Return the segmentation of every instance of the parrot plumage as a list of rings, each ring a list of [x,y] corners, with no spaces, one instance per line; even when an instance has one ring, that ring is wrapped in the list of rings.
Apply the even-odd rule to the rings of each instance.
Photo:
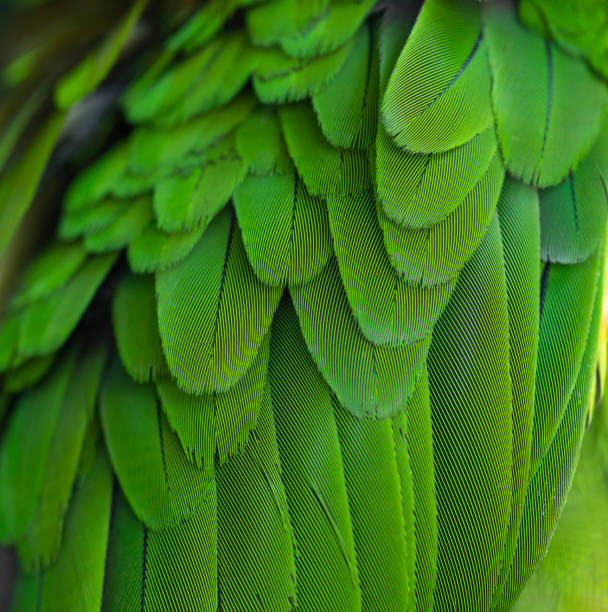
[[[13,0],[6,14],[0,78],[0,544],[15,548],[19,566],[11,597],[11,610],[406,611],[608,610],[608,532],[605,268],[608,185],[608,11],[600,0],[423,0],[225,0],[117,3]]]

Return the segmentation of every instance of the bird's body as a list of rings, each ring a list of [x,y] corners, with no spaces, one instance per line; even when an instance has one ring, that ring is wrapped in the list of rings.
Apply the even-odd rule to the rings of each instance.
[[[608,471],[603,394],[606,348],[602,325],[608,187],[608,47],[596,26],[608,13],[601,3],[584,5],[570,33],[562,27],[574,0],[561,10],[542,0],[518,3],[428,0],[420,5],[370,0],[214,0],[170,6],[137,0],[129,9],[104,11],[107,33],[77,61],[67,58],[59,33],[36,48],[58,51],[45,81],[41,54],[19,52],[2,74],[7,92],[0,146],[0,247],[6,255],[0,276],[1,324],[0,542],[15,546],[21,563],[12,601],[14,610],[240,610],[498,611],[511,609],[545,555],[572,484],[583,440],[584,458],[561,544],[577,559],[573,541],[587,502],[608,508],[604,477]],[[549,557],[518,604],[520,610],[549,604],[608,610],[606,557],[584,542],[585,572],[571,580],[566,559]],[[561,579],[564,597],[552,600]]]

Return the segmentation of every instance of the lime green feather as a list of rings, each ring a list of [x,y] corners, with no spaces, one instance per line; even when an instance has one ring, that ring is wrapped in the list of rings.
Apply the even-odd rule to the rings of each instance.
[[[494,4],[485,10],[485,30],[489,44],[490,60],[493,75],[492,96],[499,141],[506,167],[515,176],[526,182],[544,187],[561,183],[588,152],[598,135],[605,105],[608,100],[607,89],[582,61],[569,56],[547,39],[528,29],[518,22],[513,9],[504,4]]]
[[[238,452],[242,451],[257,421],[263,396],[268,363],[269,339],[267,336],[262,342],[257,355],[248,370],[234,385],[224,392],[189,394],[181,390],[174,381],[167,379],[158,380],[156,385],[162,406],[170,426],[177,434],[187,455],[201,468],[213,467],[216,459],[222,464],[231,456]]]
[[[493,214],[499,197],[504,177],[504,169],[499,155],[495,154],[484,175],[455,210],[442,221],[428,228],[414,229],[402,226],[390,220],[378,205],[378,215],[384,235],[385,246],[392,264],[400,275],[410,282],[427,286],[446,282],[454,277],[470,257],[484,236]]]
[[[288,149],[298,172],[311,194],[323,197],[348,193],[357,193],[368,186],[368,159],[364,152],[360,151],[339,149],[331,146],[325,139],[312,109],[305,102],[295,105],[287,105],[279,107],[279,115]]]
[[[298,284],[305,282],[317,274],[324,267],[332,253],[332,248],[327,209],[323,201],[309,194],[304,184],[293,171],[288,174],[247,178],[235,192],[233,201],[248,258],[257,276],[263,283],[274,286],[283,286],[287,283]]]
[[[153,386],[134,383],[124,370],[118,359],[114,359],[102,385],[100,400],[101,418],[106,443],[113,466],[124,493],[137,516],[151,529],[161,529],[168,526],[173,526],[190,517],[204,501],[213,480],[213,470],[199,470],[188,461],[177,436],[170,428],[162,411]]]
[[[490,96],[490,73],[487,60],[486,44],[482,37],[480,7],[465,0],[426,0],[393,70],[384,95],[381,109],[384,127],[399,147],[418,153],[443,152],[465,143],[492,124]]]
[[[434,609],[488,610],[496,586],[511,513],[513,425],[511,381],[509,366],[509,328],[507,294],[501,239],[497,216],[494,214],[485,238],[462,272],[449,304],[435,328],[428,361],[430,396],[431,400],[438,517],[438,536],[437,579],[434,601]]]
[[[189,393],[198,393],[228,390],[244,373],[251,364],[266,333],[283,290],[264,285],[256,277],[248,261],[240,232],[232,211],[226,209],[215,218],[191,253],[174,268],[156,273],[159,325],[163,348],[171,373],[177,380],[178,386]]]
[[[308,348],[321,371],[343,406],[355,416],[361,418],[381,419],[394,414],[401,409],[412,392],[423,367],[430,342],[430,336],[408,345],[392,347],[379,346],[366,339],[352,314],[342,282],[336,259],[332,258],[322,272],[310,281],[299,286],[290,285],[290,290]]]
[[[283,470],[283,478],[293,530],[296,550],[297,596],[298,605],[304,609],[324,609],[361,610],[361,600],[351,518],[344,476],[344,469],[330,392],[309,353],[300,330],[297,315],[287,297],[280,304],[273,324],[269,373],[279,453]]]
[[[378,222],[373,191],[369,189],[354,196],[329,197],[328,202],[329,216],[336,256],[348,300],[354,316],[366,338],[375,344],[395,346],[416,342],[430,335],[455,286],[456,278],[443,284],[427,287],[411,284],[397,273],[391,264],[385,249],[382,230]]]

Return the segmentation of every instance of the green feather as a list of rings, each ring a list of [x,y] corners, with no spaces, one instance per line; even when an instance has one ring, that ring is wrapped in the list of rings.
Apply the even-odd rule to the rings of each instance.
[[[218,580],[221,590],[222,608],[238,610],[288,610],[296,604],[296,568],[294,559],[293,536],[285,492],[281,478],[279,457],[269,388],[266,384],[257,425],[242,453],[235,456],[218,468],[216,474],[218,498]]]
[[[550,445],[539,464],[531,469],[517,546],[504,589],[494,608],[498,611],[510,610],[525,584],[545,555],[572,483],[585,430],[585,425],[594,377],[603,292],[600,278],[600,288],[595,295],[591,328],[586,345],[582,364],[573,390]]]
[[[497,207],[503,247],[509,318],[509,349],[511,381],[513,404],[513,444],[511,513],[502,565],[495,594],[500,592],[507,576],[517,540],[525,495],[529,479],[530,457],[534,412],[536,371],[538,354],[540,283],[539,267],[535,264],[540,258],[540,235],[537,190],[507,178]]]
[[[166,271],[158,272],[156,276],[159,326],[164,351],[171,373],[177,380],[178,386],[189,393],[226,391],[241,377],[253,361],[262,340],[269,328],[273,314],[282,293],[281,288],[272,288],[262,284],[256,277],[247,259],[241,235],[231,210],[226,209],[215,218],[191,253],[178,265]]]
[[[84,240],[84,246],[88,251],[97,253],[121,249],[125,247],[140,234],[153,217],[152,200],[150,196],[146,195],[126,203],[118,215],[114,217],[108,225],[87,235]]]
[[[255,97],[248,95],[243,95],[224,107],[212,111],[181,125],[169,128],[142,127],[135,131],[129,139],[129,169],[136,174],[152,174],[159,171],[167,171],[179,166],[188,155],[204,153],[219,142],[245,120],[256,104]]]
[[[170,268],[183,260],[194,247],[202,235],[203,229],[197,229],[185,232],[165,233],[157,228],[153,220],[144,230],[129,243],[127,254],[129,265],[134,272],[139,274],[150,273]]]
[[[512,398],[509,365],[509,327],[506,283],[498,218],[494,215],[486,235],[474,255],[465,267],[449,304],[435,328],[428,361],[430,394],[432,410],[434,451],[438,517],[438,564],[434,605],[436,609],[481,610],[489,608],[498,577],[511,510],[512,484]]]
[[[278,445],[296,549],[297,595],[298,606],[303,609],[338,610],[361,610],[361,600],[350,512],[344,476],[344,469],[330,392],[309,353],[301,333],[295,312],[288,299],[284,299],[279,307],[273,324],[269,373]]]
[[[347,1],[329,3],[328,11],[310,27],[300,33],[280,37],[279,43],[287,54],[294,57],[311,57],[332,52],[347,42],[356,32],[375,4],[375,0]]]
[[[120,200],[109,197],[95,202],[94,205],[87,206],[72,212],[66,212],[61,216],[58,227],[57,235],[62,240],[72,240],[78,237],[96,233],[104,230],[114,222],[114,221],[124,210],[128,203],[124,200]]]
[[[415,575],[415,586],[410,592],[410,609],[419,611],[432,610],[436,580],[438,545],[437,521],[438,522],[433,449],[433,440],[432,417],[427,369],[426,364],[412,396],[408,401],[405,410],[407,417],[407,445],[409,452],[414,501]],[[412,604],[412,594],[415,599],[415,605]]]
[[[74,274],[84,261],[86,257],[86,253],[81,244],[75,243],[68,244],[59,242],[54,242],[35,258],[23,275],[18,289],[11,299],[10,306],[16,308],[21,308],[36,300],[46,296],[63,286]]]
[[[88,426],[93,416],[98,388],[107,352],[107,345],[100,344],[89,350],[81,351],[72,372],[64,395],[61,399],[56,422],[44,463],[44,473],[34,512],[24,536],[18,543],[18,550],[22,566],[30,573],[50,565],[60,550],[64,526],[64,518],[70,499],[85,435]]]
[[[189,231],[198,228],[205,228],[211,220],[226,204],[245,175],[245,167],[243,161],[234,153],[229,153],[216,161],[182,174],[175,174],[157,184],[154,193],[154,209],[159,229],[169,232]]]
[[[407,398],[411,395],[424,363],[430,342],[430,336],[409,345],[393,347],[378,346],[365,338],[351,312],[335,258],[332,258],[322,272],[307,283],[300,286],[290,286],[290,290],[308,348],[325,378],[334,391],[343,406],[359,418],[384,418],[394,414],[405,405]]]
[[[0,448],[0,479],[2,483],[0,490],[0,540],[4,542],[15,542],[23,536],[35,512],[38,498],[43,485],[46,468],[46,461],[64,401],[76,357],[75,351],[70,351],[55,366],[49,375],[37,386],[27,391],[20,396],[11,414],[5,430]]]
[[[465,0],[426,0],[390,77],[381,108],[384,126],[397,145],[410,151],[420,153],[443,152],[463,144],[492,124],[492,116],[490,97],[490,73],[487,62],[486,45],[482,37],[480,11],[479,7]]]
[[[112,476],[105,453],[99,448],[90,472],[76,487],[65,519],[64,542],[56,560],[47,570],[36,576],[21,574],[18,580],[13,601],[13,610],[21,612],[52,612],[58,610],[80,610],[84,612],[93,612],[101,608],[105,563],[105,553],[110,521],[112,486]]]
[[[599,248],[594,255],[582,263],[571,265],[544,263],[542,269],[539,338],[534,425],[531,454],[531,473],[535,473],[542,458],[548,449],[566,409],[579,373],[589,332],[594,300],[597,289],[597,278],[603,251]]]
[[[362,608],[368,610],[404,610],[409,600],[408,559],[413,551],[408,550],[401,496],[408,494],[401,489],[400,471],[409,469],[408,465],[399,465],[393,438],[393,429],[390,420],[363,420],[351,414],[335,402],[335,415],[340,443],[351,516],[362,600]]]
[[[276,48],[260,51],[260,55],[253,78],[253,86],[258,99],[265,104],[292,102],[297,101],[316,94],[324,90],[332,81],[345,62],[353,42],[352,40],[330,53],[314,58],[292,58]]]
[[[430,335],[455,286],[456,278],[444,284],[427,287],[411,284],[397,273],[391,264],[385,249],[382,231],[378,221],[373,191],[371,189],[354,196],[328,197],[329,216],[336,255],[345,289],[353,314],[366,338],[377,345],[401,345],[416,342]]]
[[[293,167],[283,139],[281,128],[276,111],[273,107],[260,106],[236,129],[236,147],[239,154],[245,162],[249,173],[254,175],[283,174],[289,173]]]
[[[334,148],[325,139],[313,111],[306,103],[295,105],[287,105],[279,107],[279,115],[289,152],[297,169],[309,192],[313,195],[325,197],[347,193],[357,193],[369,185],[368,159],[364,152]]]
[[[496,153],[482,178],[467,195],[460,205],[441,222],[426,229],[414,229],[399,225],[389,219],[378,205],[378,215],[384,235],[385,245],[393,266],[409,282],[426,286],[444,283],[453,278],[468,260],[484,236],[498,200],[504,177],[504,169],[499,155]]]
[[[56,105],[61,109],[67,109],[91,92],[101,83],[117,60],[140,16],[148,3],[148,0],[136,0],[121,20],[108,34],[99,46],[90,53],[70,71],[61,78],[55,87],[54,98]]]
[[[170,428],[162,411],[153,386],[137,384],[129,378],[119,361],[115,358],[102,386],[100,402],[102,427],[112,464],[124,493],[137,516],[151,529],[161,529],[168,526],[173,526],[190,517],[204,501],[213,480],[212,470],[200,471],[188,461],[177,436]]]
[[[327,262],[332,252],[327,209],[323,201],[310,195],[304,185],[295,172],[283,175],[272,175],[260,177],[251,176],[244,181],[234,194],[234,206],[243,237],[243,242],[250,262],[258,278],[265,284],[283,287],[286,283],[297,284],[304,283],[321,271]]]
[[[242,451],[258,418],[265,384],[268,361],[269,340],[267,336],[262,342],[257,355],[249,368],[241,378],[225,392],[202,393],[197,395],[186,393],[179,388],[174,381],[167,379],[158,380],[156,386],[168,423],[177,434],[187,455],[192,458],[199,468],[213,467],[216,456],[221,465],[233,454]]]
[[[33,358],[25,361],[13,369],[9,370],[4,374],[3,387],[6,392],[13,394],[20,392],[38,382],[47,372],[53,363],[57,353],[49,353],[49,354]]]
[[[167,372],[162,350],[158,328],[154,280],[152,276],[142,276],[126,274],[119,282],[115,290],[112,306],[112,316],[117,347],[124,367],[136,382],[147,382],[155,379]]]
[[[109,612],[139,610],[151,611],[180,610],[200,610],[204,612],[215,612],[218,604],[217,559],[217,501],[215,481],[213,477],[205,497],[190,518],[176,525],[159,530],[149,529],[136,518],[122,494],[117,489],[109,539],[102,609]]]
[[[64,113],[56,113],[50,115],[46,122],[37,132],[35,136],[21,156],[0,176],[0,255],[11,240],[35,196],[41,179],[64,123]]]
[[[602,131],[595,145],[579,166],[573,171],[563,183],[555,187],[540,191],[541,239],[541,251],[543,260],[562,263],[577,263],[587,258],[597,249],[603,236],[608,206],[608,124]]]
[[[31,303],[22,313],[20,323],[18,352],[21,357],[32,357],[46,354],[62,346],[74,329],[83,315],[101,284],[109,272],[116,258],[116,254],[107,254],[89,258],[66,284],[49,295]]]
[[[397,146],[383,128],[379,126],[376,141],[376,156],[375,165],[378,197],[387,216],[392,220],[402,225],[414,228],[428,228],[445,220],[465,199],[483,177],[496,153],[497,143],[493,125],[487,128],[463,145],[442,153],[415,154],[404,151]]]
[[[608,100],[606,88],[582,61],[568,56],[551,42],[528,29],[518,22],[513,10],[502,4],[495,4],[486,9],[485,31],[488,39],[493,78],[492,95],[498,136],[505,164],[512,174],[523,181],[544,187],[561,183],[587,153],[598,135],[605,105]]]
[[[337,147],[369,149],[374,141],[377,119],[378,93],[378,60],[371,27],[365,24],[359,30],[344,64],[332,82],[321,92],[313,96],[311,101],[323,133],[330,144]]]

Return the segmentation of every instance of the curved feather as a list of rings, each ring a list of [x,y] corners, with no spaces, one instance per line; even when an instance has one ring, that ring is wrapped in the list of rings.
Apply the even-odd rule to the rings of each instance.
[[[542,256],[545,261],[549,261],[570,264],[579,262],[590,256],[598,247],[603,236],[608,206],[608,129],[604,128],[592,149],[577,168],[569,173],[565,181],[557,186],[540,191],[541,236]]]
[[[305,282],[318,273],[326,264],[332,252],[331,239],[325,203],[309,194],[304,184],[295,172],[283,175],[247,178],[235,192],[233,201],[248,258],[257,276],[263,283],[274,286],[283,286],[287,283],[296,284]]]
[[[364,25],[358,31],[345,62],[331,83],[321,92],[313,96],[311,100],[323,134],[332,145],[337,147],[369,149],[373,143],[377,122],[378,88],[378,62],[375,42],[370,24]]]
[[[137,516],[151,529],[159,529],[177,524],[190,517],[204,501],[213,480],[212,470],[201,471],[189,462],[176,435],[170,428],[162,411],[153,386],[135,383],[124,371],[118,359],[114,358],[111,367],[105,376],[100,395],[100,415],[106,443],[113,466],[124,493]],[[138,458],[137,462],[132,461],[134,456]]]
[[[381,110],[384,126],[397,145],[410,151],[420,153],[442,152],[463,144],[492,124],[490,94],[490,72],[487,62],[486,45],[481,32],[480,8],[473,3],[450,0],[426,0],[394,68],[384,94]]]
[[[416,342],[430,335],[455,286],[456,278],[444,284],[426,287],[411,284],[396,272],[391,264],[384,245],[382,230],[378,222],[373,191],[369,189],[354,196],[328,197],[329,216],[336,256],[347,297],[354,316],[366,338],[377,345],[401,345]]]
[[[570,57],[549,40],[528,29],[518,22],[514,10],[505,4],[494,4],[485,10],[485,30],[489,45],[489,54],[493,77],[492,97],[498,136],[506,167],[515,176],[525,182],[544,187],[561,183],[587,153],[598,135],[607,97],[606,88],[581,60]]]
[[[396,146],[383,127],[379,126],[376,141],[376,156],[375,165],[378,197],[387,216],[399,224],[415,228],[427,228],[441,222],[458,207],[481,179],[488,168],[496,152],[497,144],[494,127],[490,126],[463,145],[442,153],[415,154],[404,151]]]
[[[601,306],[603,291],[599,290],[596,294],[591,326],[593,331],[589,334],[581,367],[573,390],[551,443],[540,463],[532,470],[525,500],[518,543],[505,586],[496,603],[496,611],[505,611],[510,609],[529,578],[544,556],[562,510],[573,479],[585,430],[585,424],[595,370],[598,332],[601,315]]]
[[[384,235],[385,246],[394,267],[409,282],[426,286],[446,282],[454,277],[470,257],[484,236],[498,200],[504,177],[504,169],[499,155],[496,153],[482,178],[467,195],[461,204],[447,217],[441,222],[429,228],[423,229],[412,229],[397,224],[390,220],[378,205],[378,216]]]
[[[112,317],[117,348],[123,365],[132,378],[137,382],[150,382],[166,372],[166,368],[158,330],[154,281],[153,277],[125,274],[116,287],[112,304]]]
[[[402,408],[413,390],[424,363],[430,342],[430,336],[409,345],[393,347],[378,346],[365,338],[352,314],[341,280],[337,262],[333,257],[322,272],[307,283],[300,286],[290,286],[290,290],[306,343],[319,368],[343,406],[358,418],[384,418],[395,413]]]
[[[203,393],[196,395],[182,392],[173,380],[163,379],[156,381],[157,391],[169,424],[177,434],[187,455],[192,458],[199,468],[213,468],[216,457],[221,465],[233,454],[242,451],[257,421],[262,400],[268,363],[269,340],[267,336],[262,342],[257,355],[248,370],[231,388],[224,392]]]
[[[283,290],[262,284],[256,277],[247,259],[241,236],[232,211],[226,208],[212,222],[197,245],[183,261],[173,268],[156,273],[159,327],[165,355],[172,375],[176,378],[178,386],[188,393],[206,393],[228,390],[244,373],[253,361],[262,340],[270,326],[272,317]]]
[[[540,234],[537,190],[508,178],[505,183],[497,208],[503,249],[509,320],[509,358],[513,404],[513,445],[511,514],[496,593],[500,592],[508,573],[518,536],[525,495],[529,480],[530,454],[534,416],[535,389],[538,349],[539,328],[540,274],[537,262],[540,256]]]
[[[279,115],[288,149],[299,174],[312,195],[325,197],[347,193],[357,193],[369,185],[368,159],[363,151],[339,149],[331,146],[326,140],[321,131],[312,109],[306,103],[279,106]]]
[[[81,351],[71,373],[65,394],[59,398],[60,404],[55,425],[44,461],[44,474],[36,501],[36,507],[23,537],[18,544],[18,552],[22,566],[28,571],[34,573],[50,565],[64,545],[64,519],[72,495],[86,432],[94,413],[95,403],[108,347],[102,343],[89,349]]]
[[[594,255],[582,263],[571,265],[544,263],[542,267],[538,357],[534,425],[532,445],[531,473],[536,472],[540,461],[547,451],[561,421],[577,379],[587,341],[597,285],[598,272],[603,251],[599,248]]]
[[[150,273],[167,269],[182,261],[194,247],[202,235],[203,229],[197,229],[186,232],[166,233],[157,228],[156,224],[153,220],[144,230],[129,243],[127,254],[128,263],[132,271],[139,274]]]

